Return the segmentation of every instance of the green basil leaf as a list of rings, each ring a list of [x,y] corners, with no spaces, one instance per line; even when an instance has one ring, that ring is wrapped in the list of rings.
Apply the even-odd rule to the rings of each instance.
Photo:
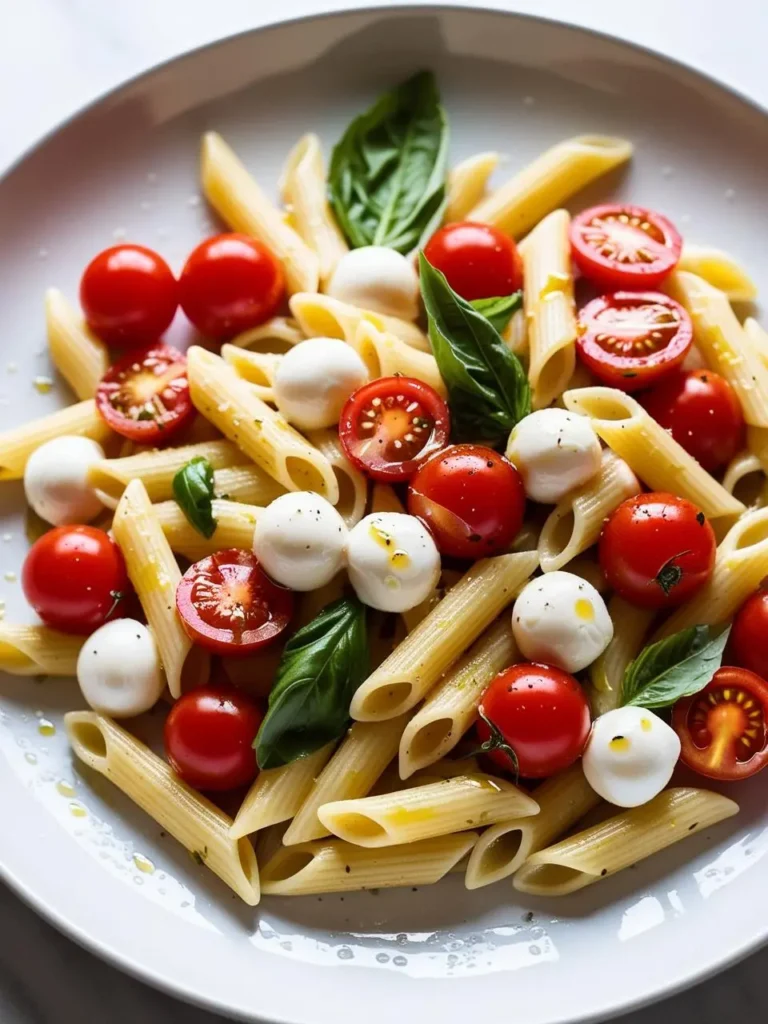
[[[482,442],[494,447],[504,447],[511,429],[531,411],[531,393],[527,376],[519,360],[506,344],[490,321],[452,290],[444,275],[430,264],[422,252],[419,256],[421,290],[428,316],[430,341],[439,370],[448,391],[453,436],[456,441]]]
[[[213,467],[204,456],[197,456],[185,464],[173,477],[173,495],[188,521],[197,531],[207,538],[211,538],[218,524],[212,513],[212,500],[215,496]]]
[[[522,292],[518,291],[508,296],[479,299],[471,301],[472,307],[486,318],[501,335],[507,328],[513,315],[520,307],[522,303]]]
[[[378,99],[372,107],[353,121],[333,150],[329,172],[329,198],[340,227],[353,248],[371,245],[386,246],[405,254],[411,251],[439,225],[444,205],[448,135],[447,120],[432,72],[421,72]]]
[[[622,684],[622,704],[644,707],[650,709],[670,706],[680,699],[697,693],[709,683],[722,662],[723,654],[730,631],[730,626],[715,634],[709,626],[697,625],[686,629],[646,647],[626,669]]]
[[[258,763],[261,769],[278,767],[310,754],[342,735],[349,722],[349,708],[354,692],[370,671],[364,606],[357,599],[345,597],[329,605],[311,622],[296,632],[285,646],[269,698],[268,710],[254,743]]]

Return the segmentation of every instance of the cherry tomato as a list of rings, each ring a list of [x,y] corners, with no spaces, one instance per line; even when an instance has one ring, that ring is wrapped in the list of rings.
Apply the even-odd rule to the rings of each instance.
[[[692,344],[693,332],[690,318],[684,308],[665,294],[652,292],[619,292],[594,299],[580,311],[577,341],[577,352],[589,370],[602,382],[629,392],[650,386],[676,369],[683,361]]]
[[[674,708],[672,723],[681,740],[681,760],[690,768],[706,777],[723,781],[733,781],[750,777],[768,765],[768,735],[766,731],[766,719],[768,715],[768,683],[756,674],[743,668],[723,667],[717,671],[709,684],[697,694],[677,702]]]
[[[246,550],[230,549],[215,553],[190,566],[183,576],[176,593],[176,605],[186,631],[193,641],[213,652],[226,655],[247,655],[275,639],[287,626],[293,611],[293,592],[275,583],[264,573],[254,555]]]
[[[281,263],[263,243],[242,234],[222,234],[203,241],[188,257],[179,281],[180,303],[186,315],[199,331],[210,338],[222,340],[259,325],[271,317],[284,297],[284,277]]]
[[[104,531],[85,525],[68,525],[52,529],[39,538],[29,550],[23,566],[22,583],[25,597],[46,625],[68,633],[89,634],[112,618],[122,615],[122,601],[131,591],[123,557],[117,545]]]
[[[430,530],[441,553],[462,559],[477,559],[508,550],[521,527],[525,508],[525,492],[520,474],[508,460],[491,449],[477,445],[463,444],[448,447],[435,455],[420,467],[410,484],[408,498],[408,511],[423,520]]]
[[[167,757],[172,768],[183,780],[196,789],[211,791],[222,791],[249,784],[256,776],[258,770],[253,743],[263,718],[263,711],[251,698],[231,687],[210,685],[192,690],[182,696],[172,707],[164,725],[164,743]]]
[[[96,394],[97,409],[104,420],[116,433],[147,446],[161,444],[191,422],[195,414],[191,399],[187,376],[185,355],[170,346],[160,344],[127,356],[109,369],[98,386]]]
[[[522,261],[514,241],[507,235],[490,225],[470,222],[460,222],[447,225],[433,235],[423,251],[429,263],[444,274],[451,288],[467,301],[509,295],[522,288]]]
[[[715,560],[716,542],[713,530],[705,516],[694,504],[674,495],[665,493],[644,493],[628,499],[617,508],[604,525],[599,543],[599,561],[609,586],[630,602],[641,607],[661,609],[680,605],[700,589],[710,577]]]
[[[724,378],[706,369],[700,369],[685,373],[676,373],[644,396],[643,403],[647,411],[661,426],[670,431],[675,440],[708,471],[712,472],[726,465],[745,445],[746,429],[739,401],[732,387]]]
[[[126,348],[149,345],[157,341],[172,322],[178,303],[178,284],[167,264],[155,251],[138,245],[124,244],[109,248],[98,254],[86,267],[80,283],[80,300],[88,325],[95,334],[107,344]]]
[[[729,640],[730,656],[734,663],[768,680],[768,590],[760,589],[746,600],[735,616]]]
[[[351,462],[374,479],[391,483],[409,479],[426,459],[446,444],[450,433],[450,419],[447,405],[432,387],[416,379],[396,376],[376,379],[356,390],[345,403],[339,422],[339,435],[342,446]]]
[[[600,287],[607,289],[644,289],[657,287],[678,262],[682,246],[682,239],[670,221],[659,213],[639,207],[616,204],[607,204],[587,209],[573,218],[570,229],[570,236],[573,258],[583,275]]]
[[[505,770],[515,772],[515,762],[505,748],[513,750],[517,763],[517,773],[526,778],[548,777],[567,768],[582,754],[588,738],[591,724],[588,701],[580,685],[574,677],[557,668],[539,664],[523,663],[507,668],[494,678],[483,695],[480,705],[481,717],[476,726],[478,735],[483,743],[498,744],[488,752],[493,761]]]

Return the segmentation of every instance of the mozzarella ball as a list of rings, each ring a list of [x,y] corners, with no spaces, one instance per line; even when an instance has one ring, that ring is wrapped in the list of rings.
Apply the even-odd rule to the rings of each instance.
[[[99,628],[87,639],[80,652],[77,663],[77,679],[86,702],[95,710],[115,718],[136,716],[152,708],[162,694],[165,683],[159,655],[153,636],[146,626],[136,620],[125,618],[109,622]]]
[[[27,502],[40,517],[55,526],[78,523],[87,523],[103,509],[103,505],[88,482],[88,472],[92,466],[104,458],[104,451],[98,443],[88,438],[79,436],[62,436],[43,443],[34,451],[27,461],[24,474],[24,487]]]
[[[299,429],[310,430],[337,425],[344,404],[351,393],[368,381],[368,372],[363,360],[351,346],[338,339],[319,337],[300,343],[289,350],[280,361],[273,381],[273,391],[276,403],[282,415]]]
[[[374,608],[388,612],[403,612],[416,606],[428,597],[438,582],[441,569],[440,555],[430,533],[416,517],[403,513],[383,512],[366,516],[350,531],[347,549],[349,579],[361,601]]]
[[[290,492],[272,501],[261,513],[255,529],[253,551],[264,570],[277,582],[296,591],[311,591],[328,583],[343,567],[348,533],[346,525],[338,512],[327,500],[312,492]]]
[[[506,454],[522,475],[527,495],[534,501],[547,504],[555,504],[568,492],[586,482],[599,472],[601,464],[601,447],[598,438],[587,417],[556,408],[548,408],[534,412],[519,422],[510,434]]]
[[[597,590],[583,578],[564,571],[555,571],[535,578],[524,587],[514,605],[512,615],[513,634],[520,650],[526,659],[559,667],[572,674],[586,668],[605,650],[613,635],[613,624],[604,602]]]
[[[599,796],[611,803],[621,807],[634,807],[647,803],[668,784],[680,754],[681,742],[675,731],[659,717],[641,707],[625,706],[608,712],[595,720],[583,757],[583,769],[588,782]]]
[[[406,320],[415,320],[419,313],[419,298],[420,290],[418,276],[412,262],[404,256],[392,249],[381,246],[368,246],[351,250],[342,257],[337,264],[327,288],[327,294],[341,301],[368,310]]]

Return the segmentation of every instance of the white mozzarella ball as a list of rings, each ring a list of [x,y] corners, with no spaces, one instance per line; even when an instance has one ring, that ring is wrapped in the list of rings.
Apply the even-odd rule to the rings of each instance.
[[[24,474],[24,487],[27,502],[40,517],[55,526],[78,523],[87,523],[103,509],[103,505],[88,482],[88,471],[96,463],[104,458],[104,451],[98,443],[88,438],[79,436],[62,436],[43,443],[34,451],[27,461]]]
[[[290,492],[272,501],[260,515],[255,530],[253,546],[254,554],[265,571],[277,582],[296,591],[310,591],[325,585],[340,571],[344,564],[348,530],[338,511],[324,498],[312,492]]]
[[[368,381],[368,372],[363,360],[351,346],[338,339],[318,337],[300,343],[289,350],[280,361],[274,378],[273,389],[276,404],[284,417],[300,429],[309,430],[337,425],[344,404],[351,393]]]
[[[87,639],[80,652],[77,663],[77,679],[84,697],[94,710],[116,718],[136,716],[152,708],[162,694],[165,683],[159,655],[153,636],[145,625],[133,619],[125,618],[109,622],[99,628]]]
[[[349,579],[361,601],[374,608],[388,612],[403,612],[416,606],[429,596],[439,579],[441,568],[440,556],[431,534],[416,517],[403,513],[383,512],[366,516],[350,531],[347,549]]]
[[[572,489],[586,482],[599,472],[601,463],[601,447],[598,438],[587,417],[556,408],[548,408],[532,413],[517,424],[510,434],[506,454],[522,475],[527,495],[534,501],[554,505]]]
[[[572,674],[587,667],[605,650],[613,635],[613,624],[604,602],[597,590],[583,578],[564,571],[555,571],[535,578],[524,587],[514,605],[512,615],[513,634],[521,652],[527,660],[554,665]]]
[[[367,246],[351,250],[340,259],[326,288],[329,295],[343,302],[372,311],[406,320],[415,320],[419,312],[419,279],[412,262],[404,256],[392,249],[381,246]]]
[[[666,722],[646,709],[626,705],[606,713],[595,721],[583,757],[583,769],[588,782],[601,798],[620,807],[635,807],[647,803],[667,785],[679,758],[681,745],[678,735]]]

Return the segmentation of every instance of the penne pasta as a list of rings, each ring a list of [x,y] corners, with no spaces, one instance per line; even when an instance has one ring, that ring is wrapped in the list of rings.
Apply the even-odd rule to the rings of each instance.
[[[218,551],[234,548],[252,550],[255,527],[262,507],[214,498],[212,502],[212,513],[217,525],[211,537],[206,537],[191,524],[178,504],[173,500],[153,505],[153,510],[172,552],[195,562]]]
[[[768,366],[768,332],[753,318],[748,318],[744,321],[743,328],[752,346],[757,352],[763,364]]]
[[[713,247],[698,246],[685,243],[679,260],[676,267],[677,271],[689,272],[701,278],[713,287],[723,292],[731,302],[753,301],[757,296],[757,287],[744,268],[736,259],[729,254]]]
[[[23,676],[49,675],[58,676],[75,676],[77,659],[86,637],[62,633],[43,625],[16,625],[0,621],[0,672]]]
[[[94,400],[89,399],[53,412],[42,418],[25,423],[0,434],[0,481],[22,479],[28,457],[41,445],[50,440],[67,435],[85,436],[103,444],[113,435],[110,429],[98,414]]]
[[[105,345],[88,330],[83,321],[59,290],[51,288],[47,292],[45,298],[46,327],[49,351],[53,363],[80,401],[94,398],[97,386],[109,367],[109,354]]]
[[[275,404],[273,385],[276,372],[282,358],[281,354],[255,352],[230,344],[224,344],[221,349],[221,356],[227,363],[233,367],[238,376],[252,385],[254,393],[263,401],[271,404]]]
[[[444,398],[448,395],[434,356],[429,353],[418,350],[408,345],[395,335],[382,332],[363,319],[358,326],[354,340],[351,344],[358,353],[366,366],[371,379],[401,375],[418,379],[428,384]]]
[[[500,160],[500,154],[494,151],[489,151],[476,154],[460,162],[448,174],[444,222],[448,223],[465,220],[469,211],[479,204],[486,196],[488,182]]]
[[[241,333],[231,340],[231,344],[238,347],[265,354],[283,354],[295,345],[306,338],[294,318],[278,316],[272,318],[265,323]]]
[[[722,482],[725,489],[739,500],[748,508],[752,509],[762,507],[768,504],[768,482],[763,465],[758,456],[748,451],[744,451],[733,458],[726,469]],[[759,431],[761,428],[752,428],[750,432]]]
[[[291,313],[308,339],[317,336],[336,338],[352,343],[356,336],[359,324],[364,321],[370,323],[378,330],[399,338],[410,346],[425,352],[430,352],[430,344],[425,334],[413,323],[362,309],[342,302],[327,295],[312,293],[292,295],[289,302]]]
[[[264,507],[277,497],[285,492],[285,488],[260,468],[252,464],[225,468],[214,472],[214,480],[215,492],[224,500],[238,501],[257,506]]]
[[[357,524],[364,516],[368,498],[368,486],[366,477],[348,460],[339,440],[338,430],[332,428],[307,431],[307,439],[314,447],[330,464],[335,475],[339,493],[339,498],[336,504],[337,510],[349,528]]]
[[[623,679],[627,667],[641,651],[656,614],[655,610],[639,608],[629,603],[615,593],[608,602],[608,609],[614,628],[613,636],[606,650],[589,668],[590,684],[588,693],[593,714],[596,717],[619,706]]]

